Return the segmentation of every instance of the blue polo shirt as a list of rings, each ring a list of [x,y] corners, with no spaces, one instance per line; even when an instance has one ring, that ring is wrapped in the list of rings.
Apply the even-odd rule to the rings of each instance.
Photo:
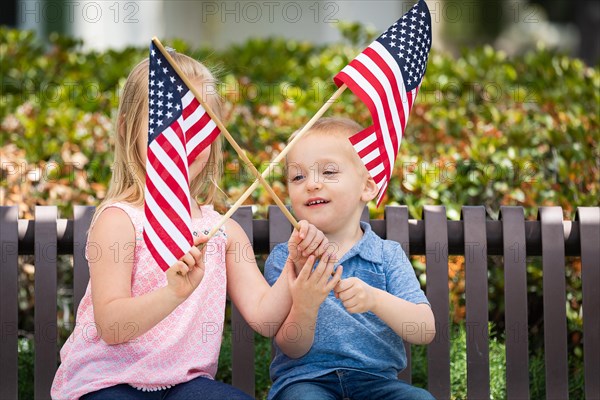
[[[347,312],[340,300],[336,299],[332,291],[321,305],[318,314],[313,345],[307,354],[297,359],[288,358],[275,344],[275,356],[271,364],[270,373],[273,384],[269,394],[270,400],[282,389],[295,381],[313,379],[339,369],[357,370],[390,379],[396,379],[399,372],[406,367],[406,356],[402,340],[397,334],[372,312],[353,314]],[[356,277],[373,287],[384,290],[398,297],[413,303],[429,303],[421,288],[411,264],[398,242],[382,239],[373,232],[369,224],[361,222],[363,237],[336,263],[343,265],[342,279]],[[288,255],[287,243],[282,243],[274,247],[266,262],[264,274],[269,284],[273,285],[281,273]],[[282,327],[287,337],[292,339],[301,334],[298,326],[288,325]]]

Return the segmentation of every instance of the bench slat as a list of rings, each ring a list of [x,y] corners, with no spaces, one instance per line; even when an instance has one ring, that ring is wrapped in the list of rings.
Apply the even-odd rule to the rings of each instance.
[[[583,300],[583,324],[584,371],[585,394],[587,399],[593,399],[600,398],[600,381],[598,377],[600,373],[600,312],[600,264],[600,207],[578,207],[576,218],[580,224],[580,237],[585,239],[581,241],[582,284]]]
[[[466,308],[467,344],[466,354],[467,358],[467,397],[477,399],[488,399],[490,395],[488,313],[488,302],[486,217],[484,206],[466,206],[461,209],[464,222],[465,254]]]
[[[231,304],[232,310],[231,322],[232,328],[232,385],[251,396],[255,396],[254,336],[253,331],[250,327],[234,304]],[[233,214],[232,218],[239,223],[248,237],[251,244],[253,241],[253,223],[252,208],[249,206],[242,206]],[[236,257],[246,257],[251,253],[251,249],[238,249],[239,253]]]
[[[386,236],[387,240],[394,240],[400,244],[406,256],[409,257],[409,240],[408,209],[405,205],[398,207],[385,207],[385,214]],[[411,358],[411,346],[409,342],[403,341],[407,359],[407,364],[405,369],[401,371],[398,377],[403,380],[412,384]]]
[[[526,257],[526,243],[525,234],[524,211],[522,207],[501,206],[500,215],[503,229],[504,265],[504,286],[505,320],[506,370],[506,391],[507,399],[520,399],[529,398],[529,377],[527,295]]]
[[[57,351],[57,244],[57,208],[53,206],[36,206],[35,211],[35,305],[34,315],[35,327],[35,333],[34,394],[36,399],[45,399],[49,398],[52,383],[58,362]]]
[[[95,207],[91,206],[74,206],[74,223],[73,254],[73,308],[75,317],[81,300],[86,291],[89,280],[89,268],[88,263],[85,257],[85,248],[87,240],[87,233],[90,226],[93,215],[95,211]]]
[[[565,311],[566,298],[564,235],[562,207],[540,207],[538,216],[541,222],[542,236],[543,292],[544,336],[546,384],[546,393],[550,394],[556,398],[569,399],[568,382],[566,309]]]
[[[292,232],[292,225],[277,206],[269,206],[268,210],[269,230],[269,251],[271,251],[277,244],[288,241],[290,236]]]
[[[437,399],[450,399],[450,352],[449,299],[448,274],[448,249],[447,220],[445,207],[425,205],[424,210],[426,253],[426,270],[427,278],[426,293],[435,317],[436,331],[436,337],[428,346],[427,352],[428,356],[428,390]]]
[[[18,399],[18,393],[18,206],[0,206],[0,319],[2,323],[0,327],[0,360],[0,399]]]

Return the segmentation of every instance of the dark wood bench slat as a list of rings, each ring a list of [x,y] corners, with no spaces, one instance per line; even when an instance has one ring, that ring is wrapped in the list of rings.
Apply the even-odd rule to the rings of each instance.
[[[57,208],[53,206],[36,206],[35,211],[35,305],[34,315],[35,329],[34,395],[36,399],[45,399],[49,398],[52,383],[58,362],[57,349],[57,222]]]
[[[293,229],[291,224],[277,206],[269,206],[268,210],[269,230],[269,252],[278,244],[288,241]]]
[[[524,210],[520,207],[501,206],[500,214],[503,230],[503,241],[505,321],[506,371],[506,391],[507,399],[529,399],[529,366],[527,297],[526,248]]]
[[[81,300],[86,291],[89,280],[89,268],[87,259],[85,257],[85,248],[87,240],[89,228],[96,208],[92,206],[74,206],[74,223],[73,254],[73,308],[75,317]]]
[[[556,398],[569,399],[568,382],[567,345],[566,302],[565,261],[563,215],[561,207],[540,207],[538,215],[542,228],[543,298],[545,363],[546,381],[546,393]]]
[[[247,323],[235,305],[232,303],[232,314],[231,318],[232,332],[232,385],[243,391],[251,396],[255,396],[254,337],[253,330]],[[242,206],[233,214],[232,218],[243,228],[251,243],[253,242],[253,223],[252,208],[249,206]],[[250,253],[250,249],[238,249],[239,253],[236,257],[247,257]]]
[[[1,323],[0,360],[0,399],[18,399],[18,393],[18,206],[0,206],[0,319]]]
[[[464,222],[465,242],[465,271],[467,346],[466,352],[467,358],[467,397],[475,399],[488,399],[490,395],[488,313],[487,249],[486,224],[486,215],[484,206],[464,206],[462,210],[462,218]]]
[[[448,275],[448,247],[447,220],[445,206],[424,206],[424,214],[426,250],[426,270],[427,278],[426,293],[435,317],[436,331],[436,337],[428,346],[428,390],[438,400],[450,398],[450,349],[449,298]]]
[[[388,240],[394,240],[400,244],[406,256],[410,261],[409,241],[408,208],[404,205],[399,207],[385,207],[385,217],[386,235]],[[409,383],[412,383],[411,357],[411,346],[409,342],[404,341],[404,346],[407,359],[407,364],[405,369],[401,371],[398,377],[403,380]]]
[[[600,399],[600,362],[600,252],[600,207],[579,207],[575,219],[579,221],[580,227],[581,246],[583,310],[583,327],[584,371],[585,395],[587,399]]]

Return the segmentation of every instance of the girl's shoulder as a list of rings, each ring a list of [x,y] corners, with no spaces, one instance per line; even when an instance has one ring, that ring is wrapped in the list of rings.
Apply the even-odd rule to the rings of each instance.
[[[143,227],[144,212],[143,208],[126,202],[116,202],[105,205],[93,222],[92,227],[98,222],[98,220],[107,218],[113,220],[124,218],[124,212],[133,226],[135,231],[136,237],[141,236]],[[120,209],[123,213],[116,211]]]

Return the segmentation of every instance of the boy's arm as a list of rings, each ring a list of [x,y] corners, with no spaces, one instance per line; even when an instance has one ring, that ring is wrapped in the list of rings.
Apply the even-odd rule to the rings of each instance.
[[[387,324],[391,328],[404,340],[412,344],[429,344],[433,339],[435,335],[435,325],[433,313],[429,305],[424,303],[419,304],[415,304],[400,298],[380,289],[370,288],[374,291],[375,305],[371,311]]]
[[[415,304],[380,289],[372,287],[358,278],[353,277],[345,279],[339,283],[335,289],[336,295],[342,302],[349,313],[362,313],[370,311],[374,313],[407,342],[414,344],[429,344],[435,335],[435,327],[433,314],[428,304]]]
[[[399,245],[388,243],[384,247],[384,254],[393,253],[392,257],[383,264],[386,280],[385,290],[378,288],[372,287],[357,278],[350,278],[343,281],[335,288],[335,292],[349,312],[356,313],[371,311],[375,314],[407,342],[415,344],[429,344],[435,336],[435,325],[434,316],[425,296],[415,275],[412,265]]]
[[[309,257],[296,278],[291,260],[287,260],[288,282],[293,299],[293,303],[290,312],[275,337],[275,341],[279,348],[290,358],[299,358],[306,354],[312,346],[314,339],[315,327],[320,306],[333,288],[337,285],[341,278],[343,267],[339,266],[332,278],[333,269],[335,262],[334,258],[326,255],[321,260],[314,271],[312,267],[315,260],[314,256]]]

